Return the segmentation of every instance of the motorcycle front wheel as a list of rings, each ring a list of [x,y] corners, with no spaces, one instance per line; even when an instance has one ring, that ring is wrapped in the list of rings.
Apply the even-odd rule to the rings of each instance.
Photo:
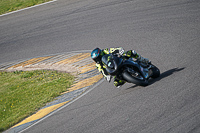
[[[154,78],[158,78],[160,75],[160,71],[156,66],[152,65],[153,67],[151,69],[153,73],[154,74],[150,77]]]

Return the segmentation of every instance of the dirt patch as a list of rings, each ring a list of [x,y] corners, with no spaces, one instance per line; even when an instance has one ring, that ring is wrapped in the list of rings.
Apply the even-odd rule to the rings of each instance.
[[[20,66],[15,68],[12,67],[6,70],[7,71],[11,72],[12,71],[25,71],[40,70],[55,70],[60,72],[64,72],[74,74],[76,74],[74,75],[78,74],[79,70],[77,67],[67,64],[44,64],[46,63],[42,64],[29,65],[22,67],[24,66]]]

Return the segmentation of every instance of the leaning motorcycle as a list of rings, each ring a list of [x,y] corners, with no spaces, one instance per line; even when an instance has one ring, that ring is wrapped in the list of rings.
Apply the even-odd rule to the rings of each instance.
[[[149,78],[156,78],[160,76],[160,70],[154,65],[150,63],[147,65],[142,64],[141,62],[132,58],[127,58],[123,56],[120,57],[116,55],[111,54],[107,54],[102,57],[102,62],[106,67],[106,71],[111,75],[120,80],[127,81],[125,82],[131,83],[142,86],[147,86]]]

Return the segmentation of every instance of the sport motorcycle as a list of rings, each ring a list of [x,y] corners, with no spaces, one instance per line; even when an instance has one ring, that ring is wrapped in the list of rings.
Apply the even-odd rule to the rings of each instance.
[[[147,86],[149,78],[156,78],[160,76],[160,70],[154,65],[150,62],[148,64],[144,64],[138,60],[134,60],[133,58],[128,58],[124,56],[120,56],[112,54],[107,54],[102,57],[102,63],[106,66],[106,70],[111,76],[115,76],[115,78],[131,83],[142,86]]]

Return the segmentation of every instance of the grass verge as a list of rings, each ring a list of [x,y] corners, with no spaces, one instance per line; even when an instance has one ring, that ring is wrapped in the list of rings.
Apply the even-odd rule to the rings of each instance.
[[[13,11],[21,9],[32,6],[46,2],[50,1],[52,0],[0,0],[0,15],[3,14]]]
[[[5,72],[0,72],[0,132],[1,132],[11,127],[25,118],[30,115],[37,111],[39,108],[43,107],[46,103],[51,101],[56,97],[60,95],[63,92],[67,91],[67,87],[68,89],[72,84],[74,80],[73,76],[67,73],[62,73],[55,71],[41,70],[37,70],[35,71],[27,71]]]

